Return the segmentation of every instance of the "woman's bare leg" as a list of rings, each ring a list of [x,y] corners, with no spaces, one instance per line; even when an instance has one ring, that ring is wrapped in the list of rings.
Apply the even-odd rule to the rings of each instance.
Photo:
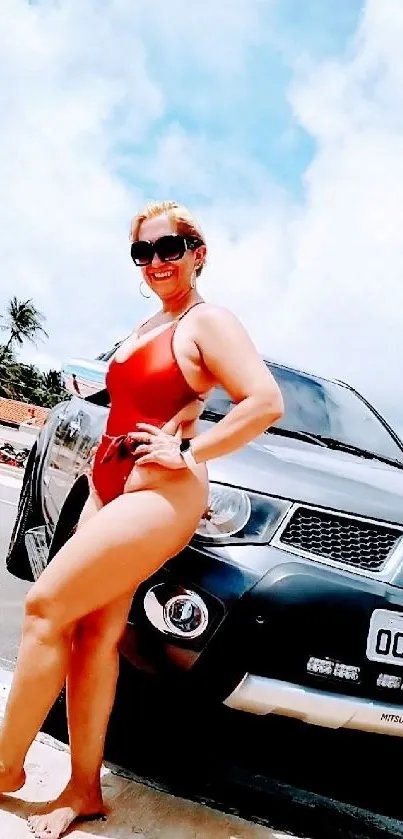
[[[131,592],[169,558],[185,546],[194,532],[207,500],[207,482],[205,472],[199,473],[181,472],[177,479],[169,481],[158,489],[122,495],[100,510],[97,516],[87,522],[62,548],[28,593],[23,636],[0,740],[0,791],[9,791],[21,774],[25,755],[64,683],[69,665],[71,628],[86,615]]]
[[[7,705],[3,723],[0,732],[0,749],[1,761],[0,766],[1,788],[5,791],[11,791],[11,787],[20,788],[26,779],[23,764],[27,748],[22,725],[18,742],[14,740],[10,754],[8,748],[10,741],[4,734],[7,730],[9,717],[13,714],[14,689],[12,690]],[[69,664],[71,648],[72,630],[64,632],[58,639],[56,645],[50,648],[44,643],[42,650],[45,666],[52,669],[55,694],[50,707],[57,698],[64,685],[66,671]],[[41,630],[45,627],[36,626],[37,632],[32,632],[33,622],[26,614],[22,629],[22,641],[20,646],[16,664],[16,673],[25,671],[26,676],[24,689],[27,691],[26,696],[30,696],[32,690],[37,690],[39,674],[32,673],[33,685],[29,681],[30,670],[26,668],[26,664],[35,650],[37,643],[41,644]],[[97,512],[102,505],[100,501],[95,495],[91,493],[83,509],[79,524],[83,523]],[[38,717],[35,723],[39,732],[47,713],[42,717]]]
[[[100,781],[105,735],[115,696],[119,661],[118,644],[126,627],[128,614],[134,594],[130,593],[95,613],[87,615],[76,627],[73,637],[71,662],[67,678],[67,711],[72,770],[72,775],[66,791],[90,789],[92,800],[102,804]],[[166,433],[175,433],[180,423],[188,425],[197,419],[201,411],[201,400],[195,400],[163,427]],[[78,528],[95,515],[104,505],[92,485],[91,491],[80,517]]]
[[[72,640],[72,655],[67,680],[67,714],[72,770],[72,774],[83,781],[92,779],[91,766],[86,773],[86,762],[96,747],[86,749],[88,738],[92,733],[91,724],[99,714],[101,718],[105,699],[106,707],[113,704],[114,688],[117,679],[115,657],[109,643],[112,628],[115,622],[120,620],[119,600],[92,614],[88,615],[76,624]],[[98,495],[93,489],[84,507],[77,528],[82,527],[89,519],[96,515],[103,505]],[[102,662],[104,666],[97,669],[97,665],[102,663],[95,660],[97,653],[99,658],[110,659]],[[128,598],[122,597],[124,609]],[[101,740],[103,730],[101,724]],[[113,695],[110,700],[111,691]]]
[[[25,782],[25,773],[23,767],[27,751],[38,733],[49,711],[63,688],[69,663],[71,646],[71,633],[66,630],[54,634],[45,618],[37,620],[28,612],[23,620],[22,635],[13,680],[0,732],[0,792],[10,792],[21,788]],[[46,701],[30,701],[39,697],[43,687],[45,691]],[[30,707],[30,714],[25,713]]]
[[[115,696],[119,667],[118,645],[126,627],[128,614],[134,596],[130,592],[103,609],[83,619],[78,626],[73,641],[72,666],[69,671],[67,684],[68,714],[72,780],[76,786],[93,785],[99,781],[103,756],[105,735]]]
[[[72,656],[67,679],[67,701],[71,763],[71,777],[66,787],[53,803],[45,807],[40,815],[33,815],[28,818],[28,824],[38,837],[45,836],[49,839],[62,835],[77,817],[96,815],[104,813],[101,785],[101,771],[106,731],[115,696],[118,671],[118,643],[125,629],[132,598],[132,594],[126,595],[104,608],[82,619],[77,626],[73,638]]]
[[[49,836],[49,831],[58,836],[65,832],[78,815],[102,814],[104,810],[100,780],[106,731],[115,696],[118,671],[118,644],[126,626],[128,614],[132,600],[132,593],[89,615],[76,624],[72,638],[72,651],[67,680],[67,712],[71,761],[71,777],[65,788],[51,805],[46,805],[40,815],[29,816],[28,825],[36,834]],[[78,529],[101,509],[102,503],[97,494],[92,491],[84,507],[78,525]]]

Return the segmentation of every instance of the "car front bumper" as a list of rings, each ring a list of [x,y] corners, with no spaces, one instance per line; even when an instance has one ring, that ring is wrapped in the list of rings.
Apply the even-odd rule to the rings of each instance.
[[[224,701],[225,705],[233,709],[240,710],[258,715],[264,715],[272,713],[298,719],[306,723],[337,729],[346,728],[395,736],[403,736],[403,707],[396,705],[363,698],[332,693],[283,681],[247,673],[234,690]]]

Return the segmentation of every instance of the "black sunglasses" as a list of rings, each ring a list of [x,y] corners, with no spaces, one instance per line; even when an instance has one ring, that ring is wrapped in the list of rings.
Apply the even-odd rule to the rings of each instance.
[[[186,236],[178,234],[169,234],[159,238],[154,242],[143,240],[133,242],[131,246],[131,257],[137,266],[143,266],[151,264],[155,253],[162,262],[176,261],[182,258],[187,250],[193,250],[205,243],[198,237]]]

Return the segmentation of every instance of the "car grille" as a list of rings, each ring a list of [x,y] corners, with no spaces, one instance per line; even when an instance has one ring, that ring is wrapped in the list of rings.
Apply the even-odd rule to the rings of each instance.
[[[345,565],[353,566],[359,569],[376,572],[382,569],[392,549],[403,533],[399,529],[323,511],[303,507],[299,507],[288,522],[277,542],[309,554],[314,558],[321,558]]]

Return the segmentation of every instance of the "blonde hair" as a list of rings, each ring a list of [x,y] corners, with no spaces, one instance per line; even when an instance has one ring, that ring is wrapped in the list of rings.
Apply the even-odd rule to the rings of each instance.
[[[165,214],[169,217],[174,224],[175,231],[181,235],[199,238],[204,245],[206,245],[204,235],[199,225],[185,206],[172,201],[162,201],[147,204],[145,208],[135,216],[131,223],[130,232],[130,240],[133,242],[138,240],[140,227],[145,220]],[[204,258],[202,263],[196,270],[196,276],[199,277],[206,262],[206,258]]]

